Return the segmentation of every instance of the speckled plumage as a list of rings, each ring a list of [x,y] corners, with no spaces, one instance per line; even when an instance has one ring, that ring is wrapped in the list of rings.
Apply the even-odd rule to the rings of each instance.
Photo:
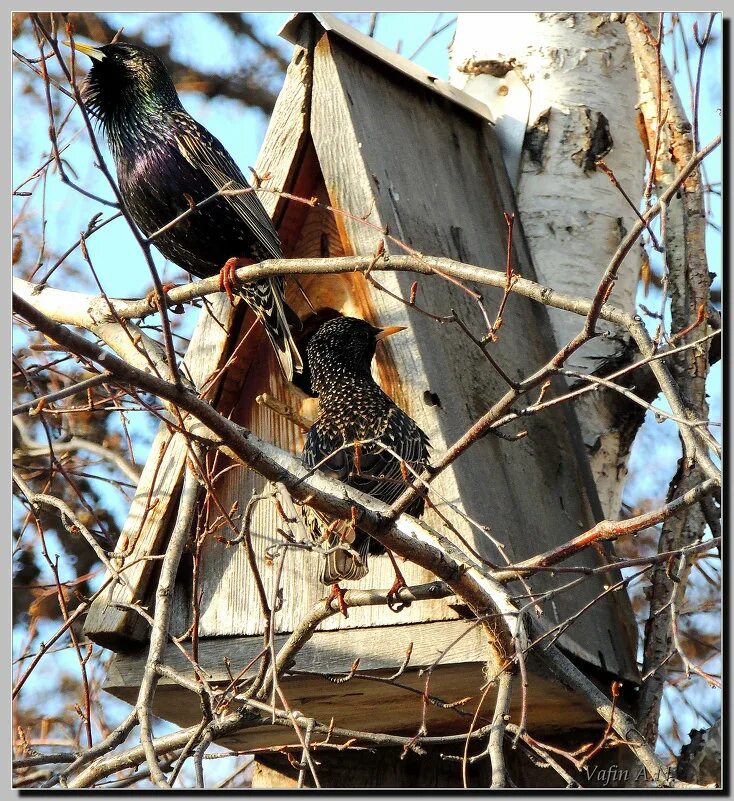
[[[221,189],[246,189],[250,185],[222,144],[183,109],[172,81],[160,59],[148,50],[122,42],[84,50],[95,60],[82,89],[85,106],[103,125],[116,166],[121,193],[128,211],[145,235],[153,234],[189,208],[189,198],[197,204]],[[156,237],[154,243],[165,257],[199,278],[216,275],[230,258],[237,257],[255,261],[283,257],[279,239],[270,219],[255,192],[217,198]],[[262,322],[288,379],[303,369],[301,359],[290,332],[288,315],[297,320],[285,303],[283,279],[279,277],[250,282],[238,290]]]
[[[419,474],[427,466],[429,441],[425,433],[375,382],[369,370],[381,329],[355,318],[341,317],[324,323],[310,340],[307,349],[307,359],[312,378],[312,386],[319,398],[319,417],[308,433],[303,453],[304,464],[309,468],[316,467],[351,486],[387,503],[395,501],[407,487],[400,465],[400,459]],[[385,548],[358,529],[350,545],[358,557],[341,548],[328,555],[322,578],[324,584],[333,584],[342,579],[353,580],[367,575],[367,553],[383,553]],[[423,512],[424,500],[419,496],[406,511],[416,517]],[[345,533],[346,527],[334,531],[328,543],[333,548]],[[354,442],[359,442],[359,473],[355,461]],[[316,524],[314,534],[318,536],[321,525]]]

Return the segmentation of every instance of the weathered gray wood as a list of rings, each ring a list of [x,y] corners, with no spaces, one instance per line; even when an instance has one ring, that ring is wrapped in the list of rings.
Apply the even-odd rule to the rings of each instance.
[[[128,604],[145,599],[155,561],[145,558],[161,553],[167,538],[167,526],[177,502],[186,454],[186,441],[182,433],[172,432],[164,422],[156,435],[116,548],[121,555],[116,561],[118,570],[124,573],[128,585],[113,584],[92,603],[84,625],[84,634],[99,644],[115,649],[146,638],[147,626],[138,614],[113,607],[117,603]],[[204,385],[218,365],[227,343],[227,331],[231,322],[232,312],[227,299],[216,298],[200,316],[191,342],[199,343],[198,349],[189,352],[183,361],[184,368],[199,389]]]
[[[332,37],[339,37],[358,47],[382,64],[398,70],[430,91],[443,96],[453,104],[462,107],[487,120],[491,120],[491,113],[488,107],[476,98],[456,88],[451,84],[438,78],[407,58],[385,46],[375,39],[360,32],[331,13],[323,13],[299,12],[287,21],[279,33],[283,37],[293,43],[300,41],[304,25],[317,25],[317,29],[329,32]]]
[[[413,644],[410,663],[398,682],[423,691],[426,675],[418,672],[430,666],[445,652],[431,675],[429,693],[448,702],[472,696],[465,709],[473,714],[486,680],[486,642],[480,628],[462,620],[365,629],[356,637],[357,632],[317,631],[296,657],[295,668],[313,675],[286,678],[280,683],[291,707],[327,723],[334,716],[335,726],[369,731],[414,734],[421,722],[422,704],[421,696],[392,685],[358,679],[359,674],[390,676],[404,660],[409,643]],[[551,679],[534,672],[528,685],[529,731],[539,734],[573,728],[600,728],[600,719],[593,709],[572,693],[567,692]],[[253,637],[201,640],[199,647],[199,664],[210,682],[226,686],[231,678],[224,661],[229,659],[229,670],[234,677],[262,650],[262,639]],[[163,677],[159,684],[154,707],[155,714],[181,725],[193,725],[201,719],[197,696]],[[146,656],[145,649],[137,655],[116,655],[108,673],[105,689],[123,700],[133,703]],[[243,749],[295,742],[295,735],[288,728],[260,726],[241,732],[221,744]],[[427,716],[429,733],[467,732],[469,718],[430,704]],[[162,662],[192,678],[191,664],[174,645],[167,646]],[[329,683],[324,674],[347,674],[356,656],[361,657],[357,677],[343,684]],[[512,719],[519,719],[521,697],[519,686],[513,697]],[[495,691],[488,692],[482,709],[492,711]],[[276,649],[283,645],[285,635],[275,637]],[[256,668],[244,675],[253,676]]]
[[[499,185],[507,184],[503,165],[485,144],[493,136],[486,123],[380,68],[350,45],[324,34],[315,47],[311,130],[333,204],[359,217],[370,211],[371,229],[359,219],[347,218],[344,223],[352,248],[359,254],[373,254],[386,224],[392,234],[423,253],[449,256],[478,265],[502,268],[505,260],[506,228]],[[510,560],[522,559],[566,541],[594,524],[581,459],[568,432],[567,411],[555,410],[522,422],[529,436],[512,443],[488,435],[434,484],[440,496],[459,504],[472,519],[488,526]],[[424,429],[439,453],[452,444],[507,390],[501,378],[455,326],[442,325],[411,310],[388,295],[374,290],[370,297],[381,323],[408,326],[409,333],[387,342],[403,388],[400,400]],[[597,603],[592,614],[582,615],[561,641],[565,647],[590,662],[632,679],[637,673],[626,627],[618,622],[630,613],[628,605],[609,595]],[[525,377],[547,361],[554,347],[531,302],[513,296],[507,306],[500,338],[492,352],[512,378]],[[469,294],[437,277],[420,281],[417,303],[437,314],[449,314],[452,308],[480,335],[483,320]],[[570,594],[555,598],[545,610],[550,622],[561,622],[603,591],[603,580],[592,579]],[[488,538],[445,505],[440,510],[474,547],[493,561],[503,560]],[[407,300],[412,282],[410,275],[380,274],[381,284]],[[533,278],[532,263],[515,249],[515,265],[523,275]],[[557,579],[541,575],[531,583],[539,591],[557,584]],[[501,292],[486,292],[486,307],[493,318]],[[588,565],[600,564],[597,554],[588,553],[572,561]],[[426,391],[438,394],[441,407],[425,405]],[[427,518],[440,528],[437,517]],[[518,219],[515,234],[522,236]]]
[[[210,536],[204,545],[201,556],[200,610],[199,631],[202,637],[260,634],[264,627],[257,588],[244,545],[230,547]],[[232,417],[267,440],[298,454],[303,446],[303,432],[271,410],[256,403],[255,398],[266,391],[285,404],[309,414],[304,394],[282,381],[269,348],[263,347],[244,359],[252,366],[244,380],[233,392],[237,399],[230,411]],[[318,580],[322,557],[300,550],[289,550],[281,581],[283,604],[275,619],[277,631],[292,631],[305,611],[328,593]],[[303,276],[301,283],[313,307],[329,306],[350,315],[370,316],[365,280],[361,275]],[[277,566],[266,559],[266,550],[284,542],[278,531],[281,524],[274,502],[266,500],[258,503],[251,516],[250,535],[259,570],[268,598],[274,598]],[[362,607],[350,611],[349,620],[335,615],[323,624],[325,629],[369,626],[381,623],[404,623],[458,616],[439,601],[427,601],[386,617],[380,607]],[[215,485],[222,508],[229,509],[236,500],[239,508],[232,516],[236,528],[240,525],[248,499],[264,489],[264,481],[257,474],[238,465],[230,470]],[[304,220],[296,250],[301,256],[318,255],[324,236],[328,238],[331,256],[344,255],[338,228],[332,216],[313,208]],[[360,582],[350,583],[350,587],[390,587],[395,579],[389,560],[385,557],[372,559],[370,575]],[[191,589],[182,581],[176,594],[173,632],[186,632],[191,622]],[[388,360],[382,359],[378,371],[381,383],[394,395],[400,386],[395,369]],[[420,584],[433,580],[432,574],[407,562],[403,568],[409,584]],[[286,297],[295,310],[305,315],[309,310],[299,293],[289,290]],[[309,194],[328,202],[325,187],[309,186]],[[230,540],[239,532],[224,525],[217,534]],[[219,508],[214,507],[211,520],[219,514]]]
[[[506,234],[502,212],[514,210],[511,191],[487,122],[342,41],[322,36],[314,46],[298,52],[291,66],[256,170],[270,173],[266,185],[306,197],[315,196],[375,225],[266,194],[263,198],[277,221],[287,255],[373,254],[385,227],[416,249],[500,269],[504,266]],[[512,444],[488,435],[434,483],[439,510],[474,548],[496,562],[504,561],[483,530],[472,525],[453,509],[458,506],[499,541],[508,560],[522,559],[564,542],[592,525],[593,518],[582,455],[574,447],[572,413],[560,409],[523,422],[529,436]],[[455,326],[440,325],[369,285],[362,275],[305,277],[302,284],[315,308],[326,306],[385,325],[399,323],[410,330],[382,345],[375,370],[382,385],[426,429],[438,454],[445,450],[506,391],[504,383]],[[254,655],[261,648],[261,634],[263,621],[253,575],[243,546],[228,547],[210,534],[202,549],[200,636],[223,639],[202,641],[202,658],[210,664],[210,650]],[[374,643],[396,645],[407,633],[426,648],[435,645],[437,626],[459,625],[456,611],[441,601],[415,604],[397,615],[381,607],[363,607],[329,619],[303,653],[312,653],[313,671],[347,670],[354,657],[369,655]],[[302,393],[282,383],[272,355],[248,314],[226,350],[242,347],[242,369],[227,373],[217,407],[265,438],[298,454],[303,435],[292,423],[253,401],[263,390],[298,410],[309,406]],[[627,599],[608,595],[577,621],[561,643],[575,655],[625,678],[636,678]],[[513,378],[523,377],[546,361],[552,348],[541,308],[512,295],[494,355]],[[290,550],[282,577],[283,605],[275,617],[276,632],[290,632],[325,590],[318,584],[319,556]],[[586,725],[596,721],[595,714],[544,678],[533,675],[532,713],[549,725]],[[417,303],[442,315],[453,309],[479,334],[483,324],[475,303],[465,292],[437,277],[421,278]],[[216,537],[234,538],[249,497],[263,486],[260,478],[240,466],[222,473],[215,486],[222,508],[231,510],[235,529],[220,527]],[[266,500],[257,506],[251,520],[252,544],[269,599],[274,596],[275,568],[268,564],[266,549],[281,542],[275,505]],[[343,706],[356,684],[327,686],[319,679],[288,679],[289,690],[324,716]],[[480,681],[485,648],[478,646],[475,655],[435,671],[449,694]],[[599,594],[602,582],[591,579],[571,595],[559,596],[544,610],[550,622],[563,620]],[[163,683],[157,702],[159,714],[185,723],[181,715],[198,715],[198,707],[183,690]],[[139,659],[120,657],[109,689],[125,699],[132,699],[142,671]],[[191,619],[191,589],[183,570],[176,597],[173,633],[184,633]],[[387,558],[372,559],[369,576],[349,587],[388,587],[394,578]],[[360,682],[369,701],[357,711],[397,702],[382,685]],[[411,276],[381,273],[378,280],[395,295],[410,297]],[[524,276],[534,277],[517,221],[514,264]],[[404,565],[408,583],[422,583],[434,577],[414,565]],[[288,288],[288,302],[304,317],[309,308],[294,286]],[[212,370],[198,338],[189,348],[193,359]],[[493,318],[501,293],[492,290],[484,303]],[[559,582],[541,575],[532,585],[541,590]],[[600,564],[596,554],[573,559],[575,563]],[[335,669],[330,648],[349,661]],[[429,523],[444,528],[439,515],[427,512]],[[451,716],[439,720],[441,728],[453,725]],[[250,732],[237,743],[252,743]]]
[[[203,637],[261,634],[264,622],[256,583],[243,544],[232,548],[210,535],[201,550],[201,582],[196,591],[200,599],[199,634]],[[283,382],[269,347],[257,347],[262,338],[260,331],[249,332],[249,314],[238,336],[252,338],[240,360],[250,366],[246,375],[227,378],[227,386],[217,402],[218,408],[265,439],[297,454],[303,448],[303,434],[297,427],[268,408],[258,405],[254,399],[265,391],[288,406],[308,413],[305,394]],[[286,255],[340,256],[350,252],[344,220],[322,209],[290,201],[278,218]],[[292,631],[306,610],[327,593],[318,580],[321,556],[291,549],[282,577],[283,605],[275,619],[276,631]],[[362,275],[306,276],[299,280],[313,308],[332,307],[347,315],[377,319],[367,283]],[[267,184],[277,187],[280,180],[293,182],[291,193],[304,198],[316,197],[326,205],[330,199],[312,143],[300,141],[299,153],[282,152],[281,161],[300,166],[296,174],[276,161]],[[398,615],[373,606],[351,610],[348,621],[337,615],[324,622],[324,628],[348,628],[458,617],[456,612],[437,600],[406,608]],[[250,537],[267,598],[274,598],[277,568],[266,559],[267,550],[284,542],[277,530],[281,523],[274,504],[264,500],[255,507],[250,523]],[[263,490],[263,479],[240,465],[227,471],[215,485],[221,506],[229,511],[236,501],[238,508],[231,516],[235,528],[225,524],[216,534],[227,541],[236,537],[248,499]],[[296,128],[313,118],[311,93],[313,49],[308,56],[295,56],[277,104],[295,113],[307,108]],[[172,628],[175,633],[185,633],[191,622],[192,587],[184,580],[177,587]],[[372,559],[369,578],[348,585],[356,588],[391,587],[395,577],[388,558]],[[378,375],[386,390],[399,399],[403,388],[389,355],[379,360]],[[410,563],[400,566],[409,584],[420,584],[433,580],[432,574]],[[303,318],[311,311],[299,290],[291,284],[285,297]],[[282,135],[271,126],[262,149],[269,151]],[[213,508],[210,521],[219,515],[219,508]],[[284,116],[280,124],[287,128],[289,123]]]
[[[560,410],[575,454],[579,478],[578,492],[585,497],[595,521],[603,519],[604,513],[598,496],[590,462],[575,409],[569,404],[563,404]],[[620,650],[632,656],[636,654],[638,634],[635,616],[628,594],[624,591],[614,596],[617,607],[616,619],[621,629]],[[503,208],[519,217],[511,181],[505,169],[498,169],[495,173],[499,198]],[[537,279],[522,225],[515,228],[513,239],[513,247],[517,254],[517,263],[529,265],[528,277]],[[499,143],[489,128],[485,128],[483,137],[491,162],[502,165],[503,159]],[[552,330],[547,308],[541,304],[532,304],[532,310],[540,330],[545,331]],[[565,379],[558,375],[553,380],[553,389],[560,395],[568,389]],[[613,546],[606,542],[599,545],[606,555],[613,554]],[[638,674],[635,664],[627,677],[636,680]],[[553,344],[546,341],[546,347],[549,351]]]

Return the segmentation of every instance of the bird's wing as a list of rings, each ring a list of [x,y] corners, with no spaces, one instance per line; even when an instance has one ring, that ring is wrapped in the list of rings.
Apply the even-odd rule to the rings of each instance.
[[[401,468],[400,459],[419,473],[428,462],[429,439],[413,420],[395,405],[389,412],[387,424],[383,433],[377,440],[362,443],[355,451],[354,447],[343,447],[343,438],[336,432],[331,432],[329,426],[317,423],[309,431],[303,453],[304,463],[309,469],[319,465],[321,470],[357,489],[387,503],[391,503],[399,497],[405,489],[406,479]],[[409,470],[407,476],[408,481],[413,479]]]
[[[364,444],[361,450],[358,466],[354,461],[354,468],[348,484],[387,503],[392,503],[400,496],[414,477],[410,469],[404,473],[400,461],[419,474],[428,462],[428,438],[413,420],[396,406],[389,410],[386,428],[377,441]],[[411,513],[420,513],[422,506],[420,502],[420,509],[407,510]]]
[[[343,448],[344,442],[342,436],[320,421],[317,421],[308,432],[303,452],[303,463],[309,470],[316,467],[337,480],[347,482],[353,465],[354,457],[352,448]]]
[[[219,140],[187,114],[180,115],[176,138],[176,144],[184,158],[197,169],[204,173],[212,183],[216,191],[249,189],[250,185],[241,171]],[[235,195],[227,194],[224,198],[248,226],[269,257],[279,259],[282,255],[280,241],[270,218],[255,191]]]
[[[415,421],[395,405],[388,414],[388,423],[385,433],[380,440],[390,447],[399,455],[401,459],[417,469],[424,467],[428,461],[428,451],[430,444],[428,437],[416,423]]]

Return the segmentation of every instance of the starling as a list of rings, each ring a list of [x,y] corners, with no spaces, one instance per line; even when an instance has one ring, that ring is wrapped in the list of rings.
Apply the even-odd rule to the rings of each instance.
[[[196,204],[223,189],[238,190],[249,189],[249,183],[221,143],[185,111],[163,62],[147,49],[118,41],[98,48],[76,43],[75,48],[92,58],[93,64],[81,90],[86,109],[101,123],[115,161],[121,194],[128,212],[146,236],[150,236]],[[232,271],[238,266],[282,256],[279,238],[255,191],[242,194],[219,196],[155,237],[154,244],[166,258],[201,279],[220,273],[221,284],[231,298]],[[264,326],[286,378],[292,381],[294,370],[301,373],[303,365],[288,324],[299,320],[285,302],[282,276],[247,282],[239,292]]]
[[[307,435],[303,456],[305,467],[320,469],[341,481],[386,503],[393,503],[406,488],[406,476],[401,461],[419,475],[428,464],[428,437],[408,415],[397,406],[372,378],[370,367],[378,341],[403,329],[399,327],[376,328],[362,319],[339,317],[324,323],[310,339],[307,348],[307,361],[313,388],[319,399],[319,416]],[[385,548],[362,531],[344,523],[340,529],[331,525],[328,546],[335,549],[327,556],[321,579],[324,584],[337,585],[340,580],[358,580],[366,575],[368,554],[385,553]],[[406,511],[416,517],[423,513],[424,499],[418,496]],[[395,592],[402,579],[393,560],[398,579],[391,592]],[[340,544],[349,544],[349,549],[334,547]],[[317,536],[320,526],[311,524]]]

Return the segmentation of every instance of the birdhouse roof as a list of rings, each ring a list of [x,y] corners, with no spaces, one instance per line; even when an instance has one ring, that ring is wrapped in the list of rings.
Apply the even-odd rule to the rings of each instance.
[[[298,43],[299,33],[305,21],[314,21],[325,31],[359,48],[377,61],[380,67],[387,67],[395,70],[461,107],[491,122],[493,118],[488,107],[480,101],[439,78],[403,56],[390,49],[373,38],[362,33],[332,14],[323,12],[300,12],[293,15],[279,31],[279,35],[292,43]]]

